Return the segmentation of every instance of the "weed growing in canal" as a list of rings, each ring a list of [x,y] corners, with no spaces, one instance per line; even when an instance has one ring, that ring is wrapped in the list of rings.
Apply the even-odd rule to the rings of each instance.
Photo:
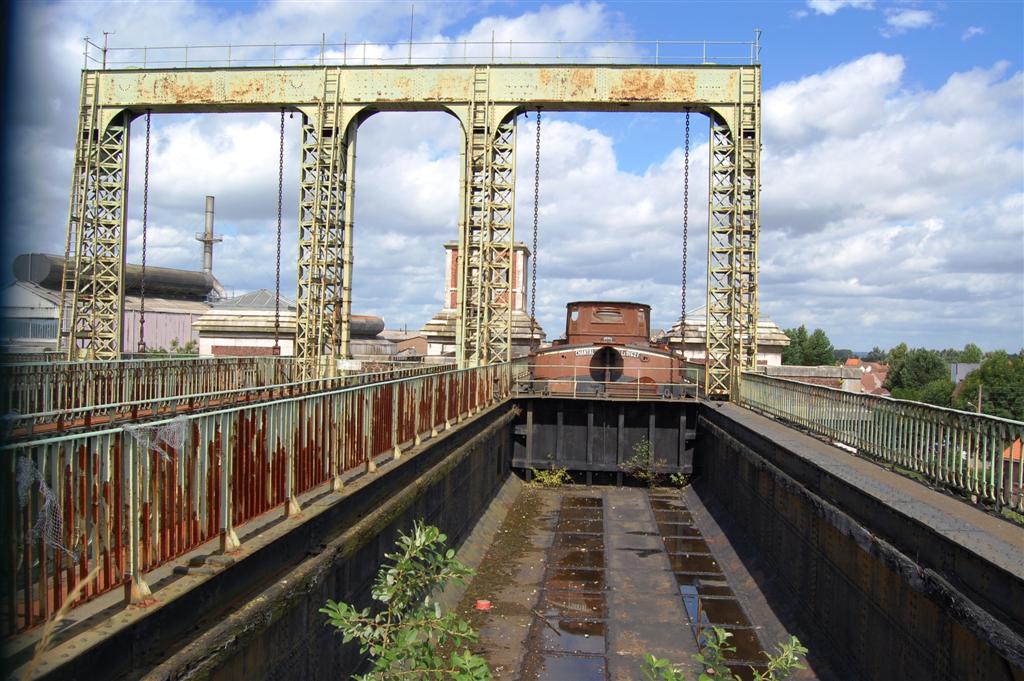
[[[474,574],[472,570],[454,558],[456,552],[443,546],[447,538],[438,528],[416,521],[411,536],[400,532],[395,553],[386,554],[386,561],[379,571],[371,593],[383,606],[375,616],[368,607],[360,611],[348,604],[328,600],[326,607],[319,609],[343,635],[344,642],[358,640],[361,652],[370,656],[373,668],[366,675],[352,677],[358,681],[381,681],[404,678],[415,679],[449,679],[457,681],[483,681],[492,679],[486,660],[470,651],[469,646],[477,641],[477,634],[466,621],[454,613],[444,613],[432,595],[451,581],[462,583]]]
[[[689,485],[689,476],[678,472],[670,474],[669,480],[672,485],[680,489],[683,489]]]
[[[704,630],[704,646],[699,653],[693,655],[694,660],[700,664],[703,669],[697,681],[740,681],[740,677],[727,666],[726,653],[735,652],[736,648],[728,643],[731,633],[719,626]],[[767,655],[766,669],[762,671],[752,668],[754,681],[781,681],[790,677],[794,671],[805,668],[801,661],[808,651],[795,636],[791,636],[787,643],[778,645],[778,654],[774,656]],[[645,654],[645,660],[641,670],[646,681],[686,681],[684,672],[673,667],[667,659]]]
[[[566,468],[552,467],[546,470],[530,469],[532,475],[531,484],[537,487],[559,487],[563,485],[571,483],[572,479]]]
[[[664,471],[664,464],[656,460],[651,443],[646,437],[642,437],[633,447],[633,456],[622,462],[619,467],[622,471],[651,487],[656,487],[663,477]]]

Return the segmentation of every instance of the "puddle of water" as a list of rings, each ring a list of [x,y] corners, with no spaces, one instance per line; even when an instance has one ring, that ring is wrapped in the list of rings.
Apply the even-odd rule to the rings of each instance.
[[[738,602],[733,599],[711,598],[700,598],[701,608],[710,623],[720,625],[743,626],[749,626],[750,623]]]
[[[586,591],[603,591],[605,587],[605,578],[603,570],[565,569],[554,569],[546,581],[546,587],[554,589],[576,589]]]
[[[624,533],[629,535],[648,536],[660,536],[660,533],[656,532],[642,531],[629,531]]]
[[[602,507],[602,497],[596,497],[572,496],[568,496],[562,499],[562,507]]]
[[[720,596],[733,597],[734,593],[726,581],[703,575],[688,573],[675,573],[674,576],[680,589],[681,595],[683,592],[683,587],[691,587],[695,589],[698,595],[709,596]]]
[[[600,536],[570,533],[556,533],[554,543],[556,546],[576,549],[584,549],[588,551],[603,551],[604,547],[603,538]]]
[[[587,520],[567,518],[561,518],[556,528],[556,532],[583,533],[602,534],[604,530],[604,524],[602,520]]]
[[[574,591],[545,590],[542,597],[540,607],[541,612],[550,617],[579,617],[602,618],[606,617],[606,608],[603,595],[598,593],[585,593]]]
[[[699,538],[702,536],[699,530],[693,525],[658,522],[659,531],[663,537],[684,537]]]
[[[559,568],[570,568],[603,569],[605,566],[605,557],[603,551],[588,551],[584,549],[567,549],[553,548],[550,557],[552,563]]]
[[[605,659],[597,657],[584,657],[568,655],[543,654],[529,660],[523,676],[523,680],[534,681],[602,681],[606,678]]]
[[[556,633],[552,628],[541,622],[540,648],[547,651],[576,653],[599,654],[604,654],[605,648],[605,623],[589,620],[557,619],[548,621],[561,633]]]
[[[668,511],[664,510],[655,510],[654,515],[657,522],[662,523],[674,523],[693,524],[693,517],[688,511],[672,510]]]
[[[636,548],[622,547],[617,550],[624,551],[630,551],[635,553],[639,558],[644,558],[663,553],[662,549],[646,549]]]
[[[670,554],[669,557],[673,572],[688,573],[708,573],[721,574],[720,568],[713,556],[701,554]]]
[[[603,520],[603,510],[599,508],[579,507],[570,507],[559,510],[561,517],[585,520]]]
[[[664,539],[665,550],[669,553],[712,553],[709,547],[704,539],[697,537],[690,538],[676,537],[668,537]]]
[[[651,507],[656,511],[663,510],[686,510],[686,506],[681,500],[669,498],[652,498],[650,502]]]
[[[747,628],[729,629],[732,635],[728,640],[728,644],[736,648],[735,652],[726,653],[725,658],[730,661],[743,661],[758,664],[763,664],[766,657],[760,642],[754,630]]]

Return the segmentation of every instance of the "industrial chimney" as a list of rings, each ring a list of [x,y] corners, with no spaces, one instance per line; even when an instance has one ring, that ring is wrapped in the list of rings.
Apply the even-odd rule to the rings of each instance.
[[[214,237],[214,196],[206,196],[205,203],[205,231],[202,233],[197,233],[195,239],[203,244],[203,253],[202,270],[204,274],[212,277],[213,257],[213,244],[221,242],[223,238],[219,236]]]

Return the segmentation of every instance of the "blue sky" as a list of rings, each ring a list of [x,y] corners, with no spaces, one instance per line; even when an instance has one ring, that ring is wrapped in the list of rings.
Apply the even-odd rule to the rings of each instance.
[[[761,259],[761,311],[782,326],[823,327],[837,346],[863,350],[905,341],[914,346],[945,347],[977,342],[987,349],[1024,347],[1024,78],[1024,3],[883,2],[811,0],[807,2],[725,2],[427,3],[415,3],[415,40],[489,39],[492,29],[500,40],[749,40],[762,28],[764,127]],[[8,159],[20,169],[9,188],[7,252],[59,251],[63,244],[82,36],[99,41],[108,29],[114,46],[290,42],[342,41],[405,41],[409,30],[410,3],[219,2],[125,3],[112,12],[105,3],[20,3],[16,7],[15,85],[34,96],[12,98],[9,120],[15,143]],[[543,138],[538,313],[551,338],[560,334],[565,301],[576,298],[630,298],[653,304],[655,325],[668,326],[677,317],[681,209],[682,117],[668,114],[565,114],[548,114]],[[360,129],[356,223],[355,311],[383,315],[391,327],[419,327],[441,306],[443,242],[455,238],[458,180],[458,126],[443,113],[375,115]],[[274,286],[270,268],[276,203],[276,115],[155,116],[149,261],[156,265],[198,268],[199,247],[191,237],[202,223],[203,195],[217,195],[218,228],[227,238],[215,257],[215,272],[235,292]],[[690,309],[703,303],[706,238],[707,120],[694,116],[691,173]],[[517,236],[528,241],[532,202],[533,119],[520,122]],[[137,261],[140,246],[142,124],[133,127],[129,260]],[[288,120],[285,201],[286,230],[294,230],[298,119]],[[294,291],[294,244],[286,240],[284,291]]]

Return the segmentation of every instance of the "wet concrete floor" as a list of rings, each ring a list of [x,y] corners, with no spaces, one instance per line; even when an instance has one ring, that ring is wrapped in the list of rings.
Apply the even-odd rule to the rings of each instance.
[[[488,659],[496,679],[535,681],[612,681],[640,679],[644,653],[666,658],[686,671],[688,678],[698,678],[700,669],[693,659],[704,628],[712,624],[730,630],[736,651],[728,655],[735,673],[745,679],[751,676],[750,666],[764,664],[764,642],[772,648],[787,635],[748,575],[742,568],[693,491],[571,486],[553,490],[524,488],[486,554],[459,607],[480,631],[479,651]],[[491,600],[491,610],[475,610],[477,599]],[[800,678],[815,678],[809,669]]]

